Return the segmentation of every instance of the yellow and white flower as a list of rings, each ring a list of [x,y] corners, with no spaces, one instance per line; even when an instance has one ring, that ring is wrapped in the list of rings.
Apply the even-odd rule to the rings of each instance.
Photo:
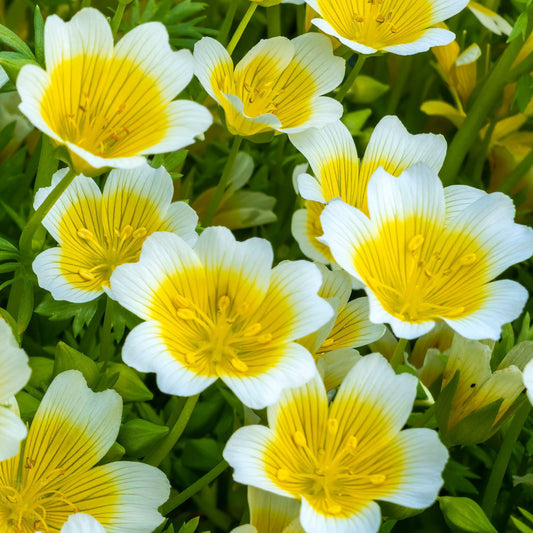
[[[31,425],[25,445],[17,457],[0,462],[0,522],[3,533],[29,533],[40,530],[58,532],[71,515],[80,512],[94,517],[108,533],[151,533],[163,520],[157,509],[169,497],[170,487],[164,474],[156,468],[144,464],[124,461],[95,466],[102,459],[117,437],[121,421],[122,401],[119,395],[111,390],[95,393],[90,390],[79,371],[67,371],[56,377],[43,398]]]
[[[321,533],[332,531],[339,533],[372,533],[378,531],[381,520],[377,500],[390,502],[411,508],[422,509],[433,503],[443,482],[440,476],[449,455],[435,432],[427,429],[410,429],[401,431],[411,411],[416,394],[417,378],[406,374],[396,375],[385,359],[378,353],[363,357],[349,372],[330,406],[324,386],[318,375],[303,387],[290,389],[283,393],[278,403],[268,409],[269,428],[257,425],[240,428],[229,440],[223,453],[224,457],[235,470],[235,481],[301,501],[300,522],[306,533]]]
[[[468,4],[469,9],[483,26],[498,35],[504,34],[509,35],[512,30],[512,26],[502,17],[492,10],[480,3],[473,0],[470,0]]]
[[[14,397],[27,383],[32,373],[28,363],[28,358],[24,350],[20,348],[9,325],[4,319],[0,317],[0,449],[0,461],[10,458],[17,454],[20,442],[26,437],[27,432],[25,424],[20,420],[17,403]]]
[[[331,318],[333,312],[329,304],[317,295],[322,281],[319,269],[306,261],[285,262],[272,269],[273,253],[269,241],[254,238],[238,243],[227,228],[213,227],[204,230],[193,249],[177,235],[157,232],[145,241],[139,263],[119,266],[111,276],[111,289],[120,304],[145,320],[130,333],[124,345],[123,358],[126,363],[142,372],[156,372],[159,389],[165,393],[186,396],[198,394],[219,378],[249,407],[262,408],[276,401],[282,389],[303,384],[313,376],[315,366],[311,353],[294,341],[316,330]]]
[[[446,153],[446,142],[443,136],[430,134],[411,135],[396,116],[386,116],[377,125],[371,137],[363,158],[359,160],[354,141],[348,129],[339,121],[320,129],[312,129],[289,137],[291,141],[310,163],[315,177],[305,173],[297,177],[298,191],[306,201],[305,208],[295,212],[292,222],[292,232],[304,254],[316,261],[333,264],[334,260],[326,245],[317,240],[323,233],[320,217],[326,203],[335,198],[340,198],[345,202],[368,214],[367,189],[370,178],[379,167],[383,167],[390,174],[398,176],[409,167],[421,161],[437,172],[441,169]]]
[[[205,37],[195,45],[194,54],[196,62],[195,73],[205,89],[223,108],[227,127],[233,135],[252,136],[266,132],[293,133],[313,127],[321,127],[340,118],[343,111],[341,104],[331,98],[322,96],[339,86],[343,79],[345,70],[345,60],[333,55],[332,47],[328,38],[318,34],[306,34],[291,40],[281,36],[261,41],[234,67],[231,57],[224,47],[214,39]]]
[[[171,203],[173,192],[173,182],[165,168],[154,169],[145,163],[138,168],[129,170],[111,170],[102,193],[93,179],[78,175],[45,217],[42,223],[60,246],[43,251],[34,261],[33,267],[41,287],[50,291],[55,299],[76,302],[90,301],[108,290],[110,276],[117,265],[138,261],[145,238],[156,231],[168,231],[177,233],[190,243],[194,243],[197,237],[195,230],[198,220],[196,213],[184,202]],[[35,198],[36,210],[53,188],[65,175],[67,170],[63,169],[54,175],[52,186],[39,190]]]
[[[248,501],[250,513],[250,523],[234,528],[231,533],[305,533],[299,522],[300,507],[300,503],[292,498],[288,498],[250,486],[248,488]]]
[[[448,44],[455,39],[455,35],[448,30],[431,27],[461,12],[466,6],[469,0],[306,0],[307,4],[319,14],[320,18],[313,19],[312,23],[323,32],[336,38],[342,43],[358,53],[371,54],[381,51],[404,55],[410,55],[426,51],[431,47]]]
[[[339,200],[330,202],[321,216],[324,238],[338,264],[363,283],[370,300],[370,320],[376,323],[390,323],[397,337],[414,338],[430,331],[437,321],[444,321],[457,332],[469,339],[499,339],[502,325],[519,316],[527,299],[527,291],[518,283],[508,280],[491,281],[510,266],[533,255],[533,229],[513,223],[515,207],[510,198],[500,193],[489,194],[469,186],[452,186],[444,189],[435,171],[421,163],[403,172],[398,179],[380,168],[373,174],[368,187],[369,218],[361,211]]]
[[[35,65],[26,65],[21,69],[17,81],[17,89],[22,99],[21,110],[33,124],[59,145],[66,145],[76,172],[88,175],[100,173],[107,167],[132,168],[144,163],[142,155],[174,151],[191,143],[211,125],[212,117],[206,108],[192,101],[172,101],[189,83],[193,75],[193,59],[189,51],[172,52],[168,40],[168,33],[163,24],[156,22],[142,24],[129,32],[114,46],[111,28],[104,15],[92,8],[84,8],[67,23],[55,15],[48,16],[45,24],[44,37],[46,71]]]

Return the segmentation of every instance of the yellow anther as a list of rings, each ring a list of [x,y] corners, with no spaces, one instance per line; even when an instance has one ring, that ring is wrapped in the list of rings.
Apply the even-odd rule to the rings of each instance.
[[[190,307],[190,301],[184,297],[178,294],[176,297],[176,301],[177,305],[181,307],[186,308]]]
[[[133,227],[129,224],[125,226],[120,233],[121,238],[122,238],[126,239],[131,237],[133,233]]]
[[[234,368],[238,371],[241,372],[245,372],[249,369],[248,365],[241,360],[235,357],[231,359],[231,363]]]
[[[148,232],[146,228],[144,227],[143,227],[136,229],[133,233],[133,238],[137,239],[144,238],[147,234]]]
[[[290,472],[287,469],[281,468],[277,470],[277,477],[280,481],[284,481],[288,480],[290,476]]]
[[[255,323],[244,330],[243,335],[246,337],[250,337],[258,335],[262,329],[262,328],[261,324],[257,323]]]
[[[273,337],[272,336],[269,332],[258,337],[258,343],[263,344],[265,344],[271,342]]]
[[[419,234],[411,238],[411,239],[408,244],[408,249],[411,253],[415,251],[421,247],[424,241],[424,236]]]
[[[334,343],[334,339],[332,338],[327,338],[322,344],[322,348],[326,348],[332,346]]]
[[[81,228],[77,231],[77,235],[82,239],[86,240],[90,240],[94,238],[94,234],[89,230],[86,228]]]
[[[307,442],[304,433],[300,431],[296,431],[293,435],[293,440],[296,445],[302,447],[306,446]]]
[[[358,445],[358,439],[354,436],[350,436],[347,442],[347,446],[350,450],[351,451],[355,451]]]
[[[238,309],[238,314],[242,316],[244,316],[248,314],[250,310],[251,306],[250,305],[248,302],[245,302],[241,304]]]
[[[89,271],[85,269],[79,269],[78,271],[78,275],[83,279],[86,281],[93,281],[95,280],[95,276]]]
[[[459,262],[461,266],[468,266],[472,264],[476,261],[477,257],[475,253],[469,253],[462,257]]]
[[[372,485],[377,486],[381,485],[385,482],[386,478],[386,476],[382,474],[378,474],[374,475],[368,476]]]
[[[394,26],[391,27],[391,32],[393,33],[397,33],[398,31],[398,29]]]
[[[384,22],[385,22],[385,17],[381,14],[379,14],[376,19],[376,22],[380,23],[380,24]]]
[[[189,365],[193,365],[197,362],[197,358],[195,354],[192,352],[190,352],[185,355],[185,362]]]
[[[336,515],[340,514],[342,510],[342,506],[340,504],[332,503],[327,506],[327,510],[328,514],[335,515]]]
[[[231,304],[231,299],[226,295],[222,296],[218,299],[218,309],[221,313],[225,313],[229,308]]]
[[[196,318],[196,314],[191,310],[186,308],[180,308],[182,309],[178,309],[177,313],[178,317],[182,318],[184,320],[190,320]]]
[[[328,433],[333,434],[335,434],[337,432],[339,424],[337,419],[333,418],[329,418],[331,419],[328,419],[327,428]]]

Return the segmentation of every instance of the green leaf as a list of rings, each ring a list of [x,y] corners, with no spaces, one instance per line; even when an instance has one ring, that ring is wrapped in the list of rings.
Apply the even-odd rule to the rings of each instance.
[[[517,519],[515,517],[511,516],[511,520],[514,526],[522,533],[533,533],[533,529],[523,523]]]
[[[451,528],[464,532],[473,533],[497,533],[497,531],[492,525],[487,517],[479,505],[471,499],[463,497],[442,497],[438,499],[441,511],[444,516],[446,521]]]
[[[435,415],[439,428],[440,432],[443,437],[447,434],[448,423],[452,405],[453,399],[455,395],[459,381],[460,370],[457,370],[453,378],[440,393],[435,404]]]
[[[53,377],[54,373],[54,360],[44,357],[29,357],[29,364],[32,371],[29,383],[31,387],[44,389],[47,388]]]
[[[347,99],[352,102],[358,104],[369,104],[373,102],[389,91],[389,86],[371,77],[363,75],[359,75],[356,79],[352,87],[346,96]]]
[[[513,41],[520,36],[524,39],[526,35],[528,23],[528,15],[525,10],[518,18],[508,38],[507,42],[509,43]]]
[[[38,314],[47,317],[53,321],[67,320],[75,317],[76,324],[74,332],[76,336],[86,324],[87,325],[96,312],[98,304],[98,299],[85,303],[72,303],[65,301],[60,301],[54,300],[50,294],[47,294],[34,311]]]
[[[95,362],[87,356],[64,343],[65,342],[59,342],[56,347],[55,355],[54,376],[56,376],[60,373],[72,369],[80,371],[83,375],[89,387],[93,388],[97,383],[99,376],[99,371]]]
[[[152,393],[145,385],[134,369],[121,363],[110,363],[107,369],[107,373],[112,374],[118,373],[118,378],[112,388],[122,396],[124,402],[142,402],[151,400],[154,397]]]
[[[128,455],[138,458],[143,456],[151,448],[167,435],[169,431],[168,427],[156,424],[140,419],[134,419],[122,424],[117,441],[124,446]]]
[[[529,73],[528,73],[521,76],[518,80],[514,96],[513,103],[517,102],[516,103],[520,112],[524,113],[529,104],[530,101],[533,94],[533,85],[532,80]]]
[[[533,473],[529,473],[522,476],[513,476],[513,486],[516,486],[520,484],[524,484],[526,485],[533,486]]]
[[[198,517],[193,518],[193,519],[182,525],[178,532],[179,533],[194,533],[196,530],[198,526],[200,518]]]
[[[197,439],[188,439],[185,444],[182,454],[182,460],[187,467],[195,470],[207,472],[219,463],[222,458],[222,451],[224,444],[213,439],[207,438],[201,438]]]
[[[28,45],[17,35],[11,30],[5,26],[0,25],[0,42],[7,46],[13,50],[31,59],[36,59],[32,52]]]
[[[342,121],[346,126],[352,135],[354,136],[361,132],[365,124],[368,119],[372,114],[372,109],[365,109],[343,114]]]
[[[38,63],[44,66],[44,23],[42,15],[39,7],[36,4],[34,14],[34,32],[35,54]]]

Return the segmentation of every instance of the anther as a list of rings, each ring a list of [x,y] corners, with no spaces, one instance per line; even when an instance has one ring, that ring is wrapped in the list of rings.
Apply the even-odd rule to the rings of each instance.
[[[376,19],[376,23],[377,22],[380,24],[384,22],[385,22],[385,17],[381,14],[380,13]]]
[[[337,432],[339,424],[337,419],[333,418],[329,418],[331,419],[328,419],[327,428],[328,433],[333,434],[335,434]]]
[[[133,228],[132,226],[128,224],[122,229],[121,234],[121,238],[126,239],[130,238],[132,236],[133,232]]]
[[[331,346],[334,344],[334,340],[333,338],[329,338],[325,340],[324,341],[322,344],[322,348],[326,348]]]
[[[197,358],[195,354],[192,352],[188,352],[185,356],[185,362],[189,365],[193,365],[197,362]]]
[[[89,230],[86,228],[81,228],[77,230],[77,235],[82,239],[86,240],[90,240],[94,238],[94,234]]]
[[[418,234],[411,238],[411,239],[408,244],[408,249],[411,253],[415,251],[421,247],[424,241],[424,236],[419,234]]]
[[[293,440],[296,445],[302,447],[306,446],[307,442],[304,433],[300,431],[297,431],[293,433]]]
[[[385,482],[386,478],[386,476],[382,474],[378,474],[374,475],[368,476],[372,485],[377,486],[381,485]]]
[[[231,363],[234,368],[238,371],[241,372],[245,372],[249,369],[248,365],[241,360],[235,357],[231,359]]]
[[[476,261],[477,257],[475,253],[469,253],[462,257],[459,262],[461,266],[468,266],[472,264]]]
[[[95,276],[89,271],[85,269],[79,269],[78,271],[78,275],[83,279],[86,281],[93,281],[95,280]]]
[[[350,436],[347,442],[347,446],[351,452],[355,451],[358,445],[358,439],[354,436]]]
[[[393,33],[397,33],[398,31],[398,30],[395,26],[391,26],[391,32]]]
[[[338,504],[334,503],[332,503],[328,505],[327,510],[328,513],[333,515],[337,515],[341,513],[342,509],[342,506]]]
[[[262,327],[260,323],[255,323],[244,330],[243,335],[246,337],[250,337],[258,335],[262,329]]]
[[[273,334],[267,333],[258,337],[257,342],[260,344],[265,344],[271,342],[272,338],[273,338],[272,335]]]
[[[135,230],[132,235],[134,239],[138,239],[143,238],[147,235],[147,229],[144,227],[142,227]]]
[[[224,313],[227,311],[231,304],[231,300],[230,300],[229,296],[226,295],[222,296],[218,299],[218,308],[219,312]]]
[[[186,308],[180,308],[182,309],[178,309],[177,313],[178,317],[183,319],[186,320],[191,320],[196,318],[196,317],[195,313],[191,310]]]

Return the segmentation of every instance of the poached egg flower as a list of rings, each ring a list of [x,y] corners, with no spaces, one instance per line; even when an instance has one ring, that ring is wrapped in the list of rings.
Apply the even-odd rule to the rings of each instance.
[[[340,103],[329,97],[322,96],[339,86],[343,79],[345,70],[345,60],[333,55],[331,43],[327,37],[317,34],[306,34],[291,40],[281,36],[259,41],[235,67],[227,50],[215,39],[205,37],[195,44],[194,55],[196,62],[195,73],[206,91],[224,109],[226,126],[231,134],[247,137],[269,132],[292,133],[312,127],[321,127],[341,117],[343,109]]]
[[[212,117],[206,108],[192,101],[171,101],[188,85],[193,75],[193,58],[188,50],[176,52],[171,50],[167,31],[163,24],[156,22],[142,24],[129,32],[114,46],[111,28],[104,15],[94,8],[84,8],[66,23],[54,14],[47,18],[44,31],[44,47],[46,70],[36,65],[25,65],[17,77],[17,88],[22,100],[20,109],[33,125],[51,138],[55,144],[67,146],[75,172],[90,175],[102,173],[106,168],[132,168],[144,163],[143,155],[174,151],[190,144],[212,124]]]
[[[157,231],[176,232],[192,245],[197,237],[195,230],[198,218],[193,209],[184,202],[171,202],[173,191],[172,179],[164,167],[154,169],[146,163],[133,170],[111,170],[102,193],[93,179],[78,175],[61,196],[43,220],[43,225],[60,245],[40,253],[32,264],[41,287],[50,291],[55,299],[81,303],[93,300],[109,289],[109,280],[114,268],[120,264],[138,261],[145,238]],[[65,168],[54,175],[52,186],[38,190],[35,200],[36,210],[53,188],[66,174]]]
[[[361,54],[371,54],[381,51],[404,55],[411,55],[426,51],[433,46],[440,46],[448,44],[456,38],[453,32],[444,29],[431,27],[461,12],[468,5],[468,0],[306,0],[307,4],[319,14],[320,18],[313,19],[312,23],[323,32],[336,38],[344,45]]]
[[[441,474],[448,457],[448,452],[434,431],[427,429],[401,430],[410,414],[416,394],[417,378],[407,374],[396,375],[386,360],[379,353],[362,357],[347,375],[331,405],[322,381],[318,375],[302,387],[285,390],[278,403],[268,409],[268,427],[256,425],[243,427],[236,431],[228,442],[223,453],[225,459],[235,469],[234,479],[238,482],[301,501],[300,524],[307,533],[376,533],[381,523],[380,509],[375,500],[386,501],[411,508],[422,509],[431,505],[435,500],[443,482]]]
[[[121,421],[122,401],[117,392],[111,390],[95,393],[90,390],[80,372],[72,370],[58,375],[47,390],[31,424],[25,445],[17,456],[0,463],[0,524],[2,533],[59,532],[71,515],[80,512],[94,517],[108,533],[151,533],[164,519],[156,509],[168,499],[170,486],[164,474],[154,467],[139,463],[122,461],[95,466],[102,459],[117,437]]]
[[[210,227],[203,232],[193,248],[177,235],[157,232],[146,240],[138,263],[118,266],[111,277],[111,290],[119,303],[146,321],[132,330],[126,340],[123,350],[123,361],[141,372],[156,372],[159,389],[163,392],[181,396],[190,396],[200,393],[219,378],[250,408],[262,408],[275,402],[283,388],[301,385],[311,378],[315,371],[315,364],[309,351],[294,341],[315,331],[333,316],[332,307],[317,294],[322,281],[320,272],[316,266],[305,261],[285,262],[272,269],[273,251],[269,241],[257,238],[238,243],[229,230],[222,227]]]
[[[475,340],[499,338],[502,325],[518,317],[527,299],[527,291],[518,283],[508,280],[491,281],[510,266],[527,259],[533,254],[533,229],[514,223],[515,210],[512,200],[502,193],[488,193],[468,186],[458,185],[444,188],[436,173],[424,164],[418,164],[403,172],[398,179],[381,169],[374,173],[368,185],[368,201],[369,217],[359,210],[339,200],[334,200],[327,205],[321,217],[324,237],[337,263],[364,284],[370,303],[370,320],[376,323],[389,323],[397,337],[411,339],[429,332],[437,321],[443,321],[464,337]]]

